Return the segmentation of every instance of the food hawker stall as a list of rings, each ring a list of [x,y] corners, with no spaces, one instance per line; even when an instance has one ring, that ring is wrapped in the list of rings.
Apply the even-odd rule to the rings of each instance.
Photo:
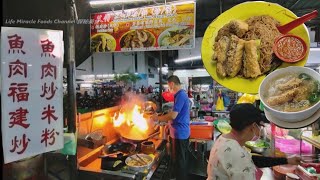
[[[274,51],[291,50],[288,48],[282,48],[289,45],[276,46],[279,48],[275,50],[273,45],[275,42],[282,43],[278,38],[282,32],[278,28],[291,21],[295,14],[280,5],[264,2],[251,2],[238,5],[225,12],[209,25],[202,42],[202,60],[206,69],[213,79],[223,86],[237,92],[257,94],[261,84],[266,77],[275,70],[290,66],[304,66],[308,57],[310,42],[308,33],[306,29],[305,25],[301,25],[289,32],[295,40],[299,40],[291,49],[303,48],[296,53],[303,53],[294,57],[301,58],[295,62],[281,61],[281,57],[277,57]],[[161,165],[165,151],[165,139],[163,135],[164,130],[157,126],[148,125],[148,116],[144,115],[139,106],[134,105],[130,108],[118,109],[111,113],[107,113],[106,130],[102,133],[108,133],[107,143],[80,158],[79,164],[81,173],[86,174],[93,174],[99,177],[103,177],[116,176],[133,179],[147,177],[151,177]],[[205,140],[212,140],[214,131],[212,123],[204,122],[192,122],[191,127],[191,137],[196,148],[198,142]],[[155,151],[144,158],[139,153],[143,151],[142,144],[153,144],[155,147]],[[266,111],[267,118],[275,124],[279,125],[278,121]],[[143,167],[141,171],[133,170],[129,166]],[[250,147],[256,148],[260,143],[248,143]],[[121,42],[133,48],[138,44]],[[267,15],[261,14],[261,11],[267,9]],[[143,33],[139,31],[136,35],[141,37]],[[243,11],[243,9],[252,9],[252,11]],[[304,122],[312,123],[315,119]],[[147,157],[151,157],[151,165]],[[243,16],[236,17],[239,14],[243,14]],[[297,125],[294,127],[301,127],[301,124]],[[127,118],[132,115],[133,118]]]
[[[153,176],[156,171],[159,167],[164,157],[165,153],[166,139],[162,139],[163,135],[160,132],[160,127],[152,122],[149,117],[155,112],[153,108],[156,108],[155,104],[151,104],[152,108],[150,110],[150,102],[140,103],[136,100],[135,100],[120,107],[115,107],[93,112],[92,111],[90,116],[85,114],[80,116],[80,131],[85,129],[88,127],[81,127],[81,123],[83,125],[92,123],[94,135],[86,135],[79,143],[83,145],[78,147],[80,175],[92,175],[97,177],[110,178],[116,178],[140,179]],[[88,143],[95,143],[100,145],[87,146]],[[103,139],[106,143],[98,142]],[[96,134],[100,131],[100,136]],[[107,136],[107,140],[103,138]]]
[[[275,70],[290,66],[304,66],[308,58],[310,47],[309,35],[305,25],[301,25],[289,32],[289,38],[275,38],[281,31],[277,32],[273,25],[277,27],[282,26],[297,18],[298,13],[303,14],[313,10],[313,1],[307,2],[290,0],[285,2],[277,2],[287,7],[292,7],[296,15],[287,9],[274,3],[262,2],[249,2],[241,4],[223,13],[223,9],[227,9],[242,1],[210,1],[211,7],[199,1],[197,7],[204,7],[206,11],[200,10],[201,21],[197,23],[197,28],[195,28],[194,18],[186,17],[182,18],[192,23],[178,22],[171,19],[169,23],[182,23],[177,26],[169,26],[152,29],[140,28],[143,23],[133,22],[135,28],[110,23],[110,30],[102,29],[105,24],[82,26],[77,26],[75,30],[78,38],[79,32],[86,32],[93,28],[90,49],[94,52],[161,50],[173,49],[172,46],[181,46],[185,48],[192,48],[194,34],[197,29],[197,36],[203,36],[203,25],[207,25],[208,20],[214,20],[209,26],[203,39],[202,60],[206,69],[214,79],[224,87],[238,92],[257,93],[262,82],[271,73]],[[124,111],[121,107],[114,107],[79,115],[76,129],[73,113],[68,120],[69,132],[78,131],[78,157],[80,176],[91,175],[108,179],[115,179],[126,178],[137,179],[159,175],[162,166],[165,162],[165,150],[166,136],[164,132],[164,125],[154,125],[149,123],[147,113],[141,111],[142,106],[132,107],[134,118],[121,118],[128,116],[129,110]],[[317,103],[318,97],[316,91],[308,95],[308,100],[313,103],[292,104],[294,107],[266,107],[265,116],[275,125],[286,128],[299,128],[311,124],[318,119]],[[66,24],[69,28],[71,23],[60,22],[48,25],[42,23],[38,26],[33,23],[24,23],[14,18],[36,18],[26,15],[24,11],[7,1],[9,11],[5,12],[7,19],[5,23],[9,26],[24,26],[38,28],[50,28],[55,24],[60,24],[57,29],[64,29]],[[199,143],[213,139],[213,124],[196,119],[191,125],[192,147],[199,152]],[[87,41],[83,36],[77,39],[83,42],[73,50],[73,34],[66,31],[69,38],[68,53],[66,57],[70,57],[70,66],[75,72],[73,51],[78,50],[83,52],[76,52],[76,66],[82,63],[79,54],[90,54],[84,52]],[[293,119],[298,122],[292,122],[289,115],[285,122],[281,117],[286,115],[275,111],[283,108],[289,111],[305,108],[316,110],[308,113],[308,119]],[[280,89],[299,88],[291,93],[295,94],[304,90],[301,84],[309,78],[299,73],[298,78],[288,79],[288,84],[284,83]],[[318,175],[310,174],[318,171],[318,164],[309,163],[299,168],[305,178],[316,179]],[[99,9],[88,9],[87,3],[76,2],[84,6],[78,10],[80,21],[75,21],[81,23],[81,18],[85,18],[89,15],[84,13],[95,12]],[[287,99],[282,100],[282,93],[273,93],[271,101],[267,96],[264,102],[277,104],[292,101]],[[91,69],[90,73],[97,75],[98,56],[92,57],[90,60]],[[69,100],[73,101],[72,80],[75,73],[68,73],[69,95]],[[168,12],[173,14],[177,12],[191,12],[186,8],[175,9],[170,7],[158,13]],[[124,6],[114,5],[122,11],[129,7],[151,4],[149,0],[140,4],[136,3]],[[267,144],[256,143],[249,143],[249,147],[266,149]],[[219,6],[214,13],[209,13],[213,5],[217,7],[219,3],[221,16],[216,18]],[[267,29],[259,24],[260,20],[272,24],[272,29]],[[39,18],[44,17],[58,18],[60,17],[44,14],[50,12],[45,9]],[[98,20],[113,20],[112,15],[99,19],[103,13],[96,16]],[[138,13],[126,13],[131,16],[139,14],[146,16],[145,12],[154,12],[149,10]],[[112,73],[117,72],[114,67],[114,61],[118,62],[113,53],[112,58],[113,63]],[[308,138],[304,138],[320,147],[315,138]],[[227,57],[223,57],[227,50],[226,46],[232,49]],[[288,45],[295,49],[294,53],[288,53]],[[116,13],[111,5],[106,7],[112,13]],[[140,64],[136,63],[134,69],[139,72]],[[155,18],[156,25],[163,26],[159,20]],[[313,25],[318,29],[318,21],[313,21]],[[276,47],[271,46],[274,42],[279,42]],[[76,14],[75,3],[70,3],[73,7]],[[254,37],[262,32],[262,37]],[[284,62],[278,60],[285,56]],[[116,35],[110,33],[119,30]],[[84,71],[89,68],[78,68]],[[159,5],[157,1],[153,1],[155,5]],[[129,17],[130,21],[137,17]],[[259,94],[266,93],[263,89]],[[109,58],[103,58],[111,60],[111,52]],[[167,16],[162,14],[157,17]],[[76,102],[71,102],[73,107]],[[245,31],[248,24],[248,32]],[[87,31],[81,28],[86,27]],[[37,1],[33,4],[41,3]],[[293,99],[298,99],[297,95]],[[271,147],[275,147],[271,142]],[[258,28],[249,28],[254,26]]]

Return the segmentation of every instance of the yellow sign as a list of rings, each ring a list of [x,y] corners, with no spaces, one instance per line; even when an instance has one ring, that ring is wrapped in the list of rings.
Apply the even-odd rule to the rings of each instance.
[[[93,22],[91,25],[91,52],[111,52],[116,51],[120,52],[131,51],[138,51],[184,49],[193,48],[195,40],[195,2],[181,2],[179,3],[171,3],[166,5],[124,10],[91,14],[91,21]]]

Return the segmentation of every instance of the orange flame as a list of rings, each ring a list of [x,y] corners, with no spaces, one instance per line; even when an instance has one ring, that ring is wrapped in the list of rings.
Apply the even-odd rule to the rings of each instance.
[[[149,127],[148,128],[148,124],[142,113],[140,113],[140,111],[141,107],[137,105],[134,105],[134,107],[131,111],[129,110],[128,110],[124,112],[119,112],[118,117],[116,113],[113,118],[113,123],[114,127],[119,128],[123,127],[124,126],[131,127],[131,130],[134,131],[139,131],[142,133],[146,133]]]

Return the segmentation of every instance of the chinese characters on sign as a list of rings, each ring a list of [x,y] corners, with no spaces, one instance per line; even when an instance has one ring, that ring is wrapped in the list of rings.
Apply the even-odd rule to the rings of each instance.
[[[171,49],[189,49],[194,47],[195,37],[195,2],[180,2],[178,3],[171,3],[166,5],[147,7],[117,11],[96,13],[91,15],[91,21],[93,22],[91,25],[91,52],[134,51],[165,50]]]
[[[1,90],[3,93],[1,104],[2,112],[2,136],[5,164],[39,154],[63,148],[63,88],[62,84],[63,70],[63,42],[62,31],[46,30],[40,29],[16,28],[2,27],[1,30],[1,84],[2,82]]]

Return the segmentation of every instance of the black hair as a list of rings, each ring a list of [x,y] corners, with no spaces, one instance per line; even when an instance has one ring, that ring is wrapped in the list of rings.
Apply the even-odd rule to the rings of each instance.
[[[261,115],[260,110],[253,105],[254,104],[247,103],[243,103],[241,104],[237,104],[233,106],[230,112],[230,124],[233,129],[237,131],[241,131],[245,129],[247,127],[254,123],[256,123],[259,125],[262,120],[263,122],[263,118]]]
[[[174,82],[174,84],[178,85],[182,84],[180,82],[180,80],[177,76],[173,75],[169,76],[171,77],[168,77],[167,81],[170,82]]]

